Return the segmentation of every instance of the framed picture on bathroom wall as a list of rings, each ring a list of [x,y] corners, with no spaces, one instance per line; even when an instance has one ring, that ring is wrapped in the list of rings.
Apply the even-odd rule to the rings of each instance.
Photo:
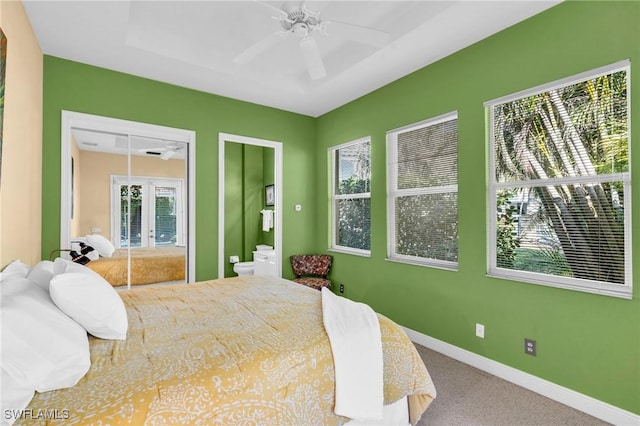
[[[275,185],[271,184],[273,185],[269,185],[265,186],[265,205],[268,206],[274,206],[275,204]]]

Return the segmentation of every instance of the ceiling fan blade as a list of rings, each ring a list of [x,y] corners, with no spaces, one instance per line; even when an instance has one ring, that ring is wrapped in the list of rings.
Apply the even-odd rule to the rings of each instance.
[[[237,64],[245,64],[251,61],[257,56],[263,52],[269,49],[285,38],[288,33],[280,32],[276,32],[259,41],[248,48],[233,59],[233,62]]]
[[[173,157],[177,152],[173,150],[169,150],[162,153],[163,154],[159,157],[163,160],[167,160]]]
[[[306,37],[301,40],[300,43],[301,48],[307,67],[309,73],[312,80],[316,80],[324,78],[326,75],[326,71],[315,39],[311,37]]]
[[[354,41],[376,47],[381,48],[387,45],[390,39],[390,34],[386,32],[370,28],[357,25],[334,21],[323,21],[327,35],[334,36]]]
[[[254,0],[255,2],[260,4],[266,7],[275,13],[278,13],[284,17],[288,16],[287,12],[277,7],[263,1],[259,0]]]

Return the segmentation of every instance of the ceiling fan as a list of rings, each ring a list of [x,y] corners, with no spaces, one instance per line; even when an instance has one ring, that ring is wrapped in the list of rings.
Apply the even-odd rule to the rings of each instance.
[[[159,156],[163,160],[167,160],[178,154],[183,148],[176,145],[169,145],[165,147],[157,147],[141,148],[136,151],[149,155],[154,156]]]
[[[251,61],[260,54],[268,50],[282,40],[293,35],[300,39],[299,43],[311,80],[318,80],[326,77],[326,70],[314,36],[319,34],[325,36],[334,36],[379,48],[385,47],[390,38],[390,34],[386,32],[353,24],[334,21],[325,21],[321,19],[319,12],[310,11],[303,2],[298,6],[294,6],[287,10],[281,9],[264,2],[257,0],[255,1],[278,13],[271,18],[279,20],[283,29],[272,34],[252,45],[233,59],[234,63],[245,64]]]

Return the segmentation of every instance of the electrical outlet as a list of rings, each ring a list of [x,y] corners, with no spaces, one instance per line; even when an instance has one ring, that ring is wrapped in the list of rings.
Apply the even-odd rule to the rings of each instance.
[[[340,284],[339,288],[339,292],[342,293],[344,293],[344,284]]]
[[[239,263],[239,256],[230,256],[229,264],[230,263],[232,264]]]
[[[533,356],[536,356],[536,341],[534,340],[525,338],[525,343],[524,347],[525,351],[525,354]]]
[[[480,338],[484,338],[484,330],[485,332],[484,325],[482,324],[476,323],[476,336]]]

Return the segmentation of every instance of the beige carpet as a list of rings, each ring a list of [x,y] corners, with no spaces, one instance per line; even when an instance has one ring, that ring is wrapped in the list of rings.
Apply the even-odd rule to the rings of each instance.
[[[426,365],[436,387],[437,397],[420,419],[419,426],[456,425],[466,426],[483,425],[497,426],[536,425],[552,426],[559,425],[607,425],[607,423],[518,386],[419,345],[416,346]]]

